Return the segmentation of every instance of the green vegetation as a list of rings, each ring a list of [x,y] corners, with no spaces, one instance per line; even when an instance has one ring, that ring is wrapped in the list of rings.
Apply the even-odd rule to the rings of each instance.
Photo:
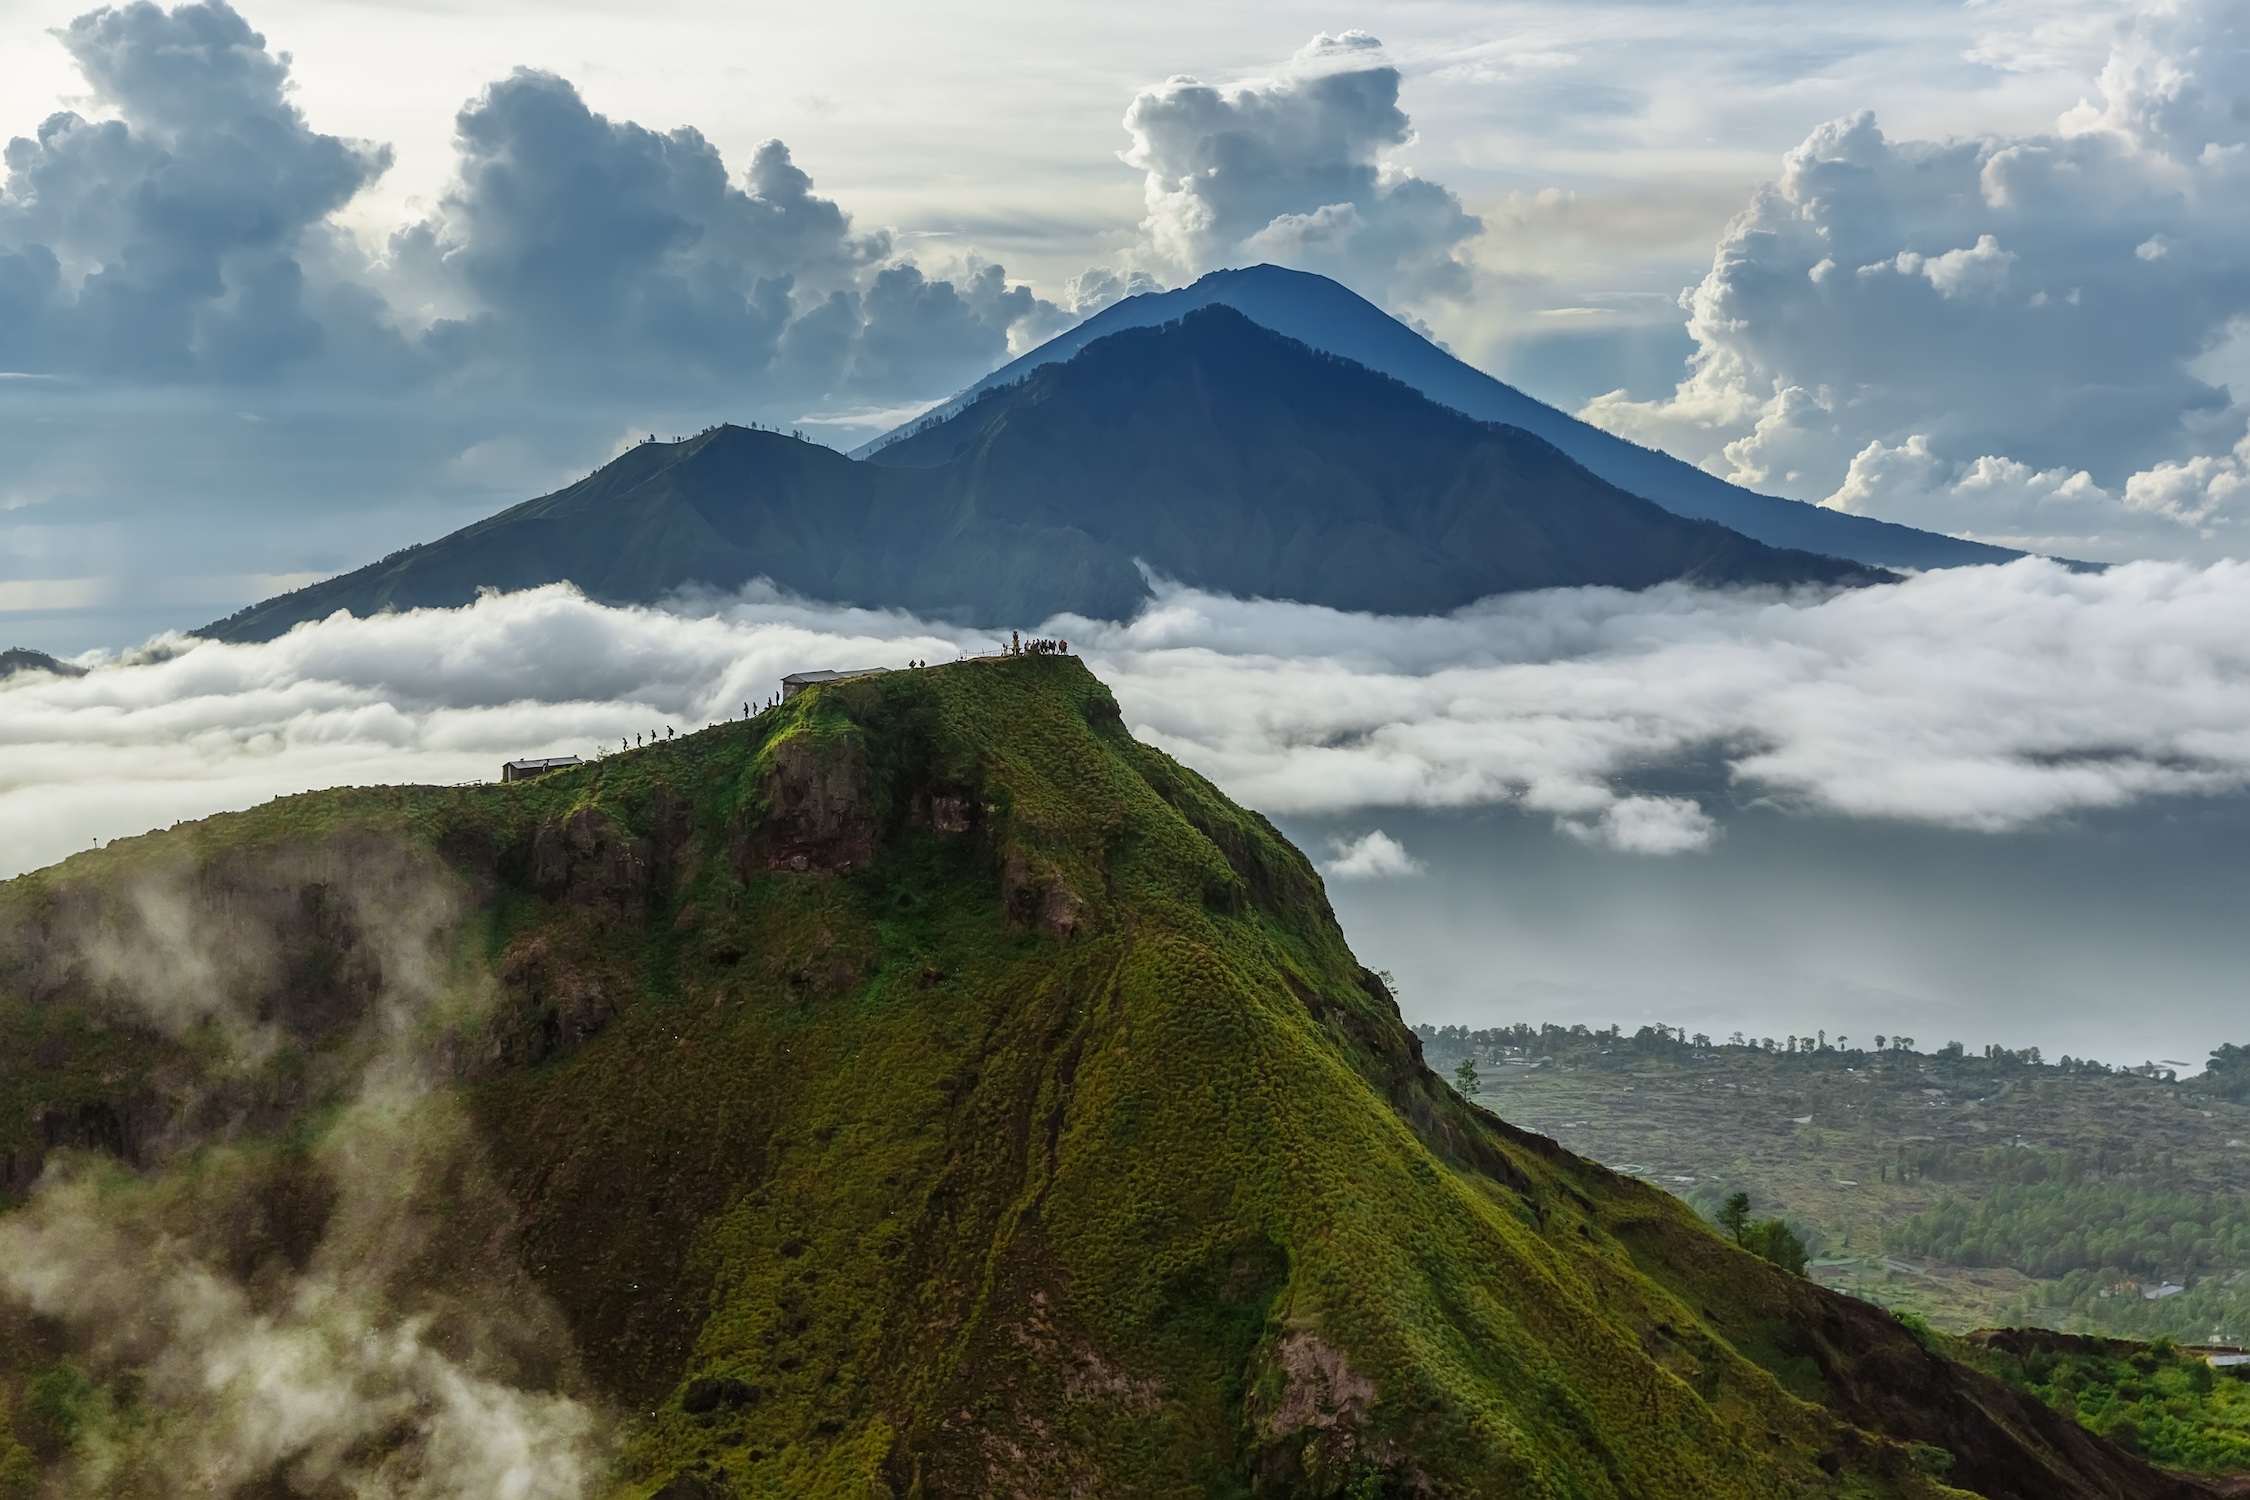
[[[581,1400],[617,1424],[612,1481],[620,1500],[1085,1492],[1122,1495],[2160,1496],[2163,1478],[1998,1381],[1937,1353],[1893,1316],[1785,1273],[1787,1225],[1747,1255],[1670,1196],[1514,1128],[1449,1089],[1335,925],[1315,869],[1264,820],[1126,733],[1111,695],[1071,659],[1025,656],[827,685],[763,716],[521,785],[318,793],[96,851],[0,888],[0,996],[45,1047],[0,1050],[14,1182],[116,1156],[106,1175],[74,1174],[67,1245],[161,1242],[204,1308],[239,1305],[256,1327],[303,1314],[307,1286],[341,1287],[520,1405]],[[54,1472],[88,1459],[69,1419],[117,1411],[102,1457],[159,1485],[170,1444],[207,1441],[185,1407],[199,1383],[137,1385],[148,1342],[187,1336],[125,1297],[133,1339],[108,1339],[76,1312],[0,1326],[0,1377],[24,1445]],[[333,1464],[435,1461],[408,1421],[331,1445]],[[367,1342],[320,1326],[292,1345],[342,1360]],[[296,1485],[283,1461],[242,1488],[277,1495]],[[439,1085],[402,1103],[383,1089],[409,1073]],[[59,1213],[44,1187],[18,1214]]]
[[[1716,1041],[1651,1026],[1637,1033],[1530,1025],[1479,1030],[1420,1028],[1435,1065],[1477,1061],[1485,1100],[1502,1115],[1675,1192],[1712,1215],[1733,1190],[1750,1191],[1807,1246],[1815,1279],[1958,1332],[1991,1325],[2036,1325],[2100,1335],[2227,1343],[2250,1338],[2250,1107],[2224,1096],[2231,1048],[2221,1048],[2206,1076],[2176,1083],[2165,1070],[2120,1071],[2072,1058],[2047,1064],[2034,1049],[1913,1051],[1911,1039],[1884,1037],[1881,1048],[1847,1046],[1826,1037]]]
[[[1885,1236],[1886,1249],[1974,1266],[2010,1266],[2045,1280],[2080,1271],[2112,1271],[2142,1281],[2179,1273],[2200,1279],[2250,1264],[2250,1216],[2242,1202],[2212,1199],[2196,1193],[2055,1180],[2022,1185],[2002,1179],[1976,1200],[1943,1196],[1938,1204],[1892,1228]]]
[[[2242,1365],[2216,1371],[2202,1352],[2180,1349],[2162,1337],[2145,1345],[2032,1331],[1983,1334],[1962,1346],[1963,1356],[2079,1421],[2085,1427],[2168,1468],[2207,1474],[2230,1474],[2250,1470],[2250,1382]]]
[[[2221,1045],[2211,1054],[2206,1072],[2196,1080],[2198,1087],[2213,1096],[2239,1102],[2250,1099],[2250,1048],[2239,1044],[2227,1043]]]
[[[1781,1218],[1755,1219],[1751,1217],[1751,1201],[1748,1193],[1738,1191],[1728,1196],[1715,1216],[1716,1224],[1737,1244],[1794,1275],[1803,1275],[1809,1258],[1806,1246]]]

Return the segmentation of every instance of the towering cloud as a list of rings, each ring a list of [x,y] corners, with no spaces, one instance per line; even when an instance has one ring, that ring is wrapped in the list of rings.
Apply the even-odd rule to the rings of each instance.
[[[330,218],[389,165],[389,150],[318,133],[288,98],[289,62],[223,0],[197,0],[168,11],[138,0],[82,16],[60,34],[106,120],[59,113],[7,147],[8,184],[0,202],[0,368],[178,383],[242,382],[289,370],[344,384],[455,390],[466,380],[590,396],[719,384],[736,402],[907,399],[945,394],[1007,356],[1012,329],[1046,328],[1057,312],[984,262],[944,280],[899,257],[887,231],[858,231],[776,139],[759,145],[739,181],[707,138],[688,127],[663,133],[593,112],[567,79],[521,70],[473,99],[457,118],[458,178],[433,217],[397,232],[382,263],[370,264]]]
[[[368,318],[370,300],[341,287],[314,287],[329,248],[325,221],[388,166],[387,150],[316,132],[286,96],[287,63],[222,0],[164,11],[142,0],[82,16],[58,34],[110,119],[60,112],[6,146],[7,185],[0,195],[0,365],[10,369],[165,379],[257,379],[322,352],[325,322]]]
[[[443,362],[519,380],[684,384],[719,379],[755,389],[785,382],[792,390],[897,397],[948,391],[1006,357],[1011,327],[1043,309],[1025,288],[1008,286],[999,266],[977,266],[957,285],[895,260],[887,231],[857,232],[840,206],[820,196],[781,140],[762,142],[738,185],[713,145],[692,128],[663,134],[594,113],[567,80],[521,70],[466,107],[459,116],[460,178],[436,217],[398,235],[392,269],[403,300],[466,312],[433,318],[426,343]]]
[[[2100,102],[2079,105],[2043,135],[1895,142],[1864,112],[1817,128],[1729,227],[1706,278],[1686,299],[1697,349],[1689,376],[1669,398],[1640,404],[1615,394],[1592,403],[1585,415],[1753,486],[1941,529],[2093,556],[2236,549],[2243,543],[2246,408],[2218,368],[2250,308],[2250,274],[2239,249],[2250,226],[2250,35],[2238,2],[2149,6],[2124,23],[2100,78]]]
[[[1123,159],[1144,171],[1148,216],[1141,225],[1153,258],[1183,274],[1265,259],[1335,276],[1392,305],[1467,293],[1470,274],[1460,252],[1483,228],[1449,190],[1383,158],[1413,140],[1409,120],[1398,104],[1400,74],[1370,34],[1349,30],[1339,36],[1317,35],[1274,76],[1222,88],[1179,75],[1136,96],[1124,120],[1133,143]]]
[[[776,139],[731,162],[695,129],[660,131],[593,111],[567,79],[521,70],[482,89],[456,116],[454,175],[426,213],[369,246],[338,214],[384,173],[390,151],[320,132],[294,100],[289,61],[224,0],[136,1],[86,14],[56,34],[85,80],[85,101],[6,144],[0,223],[0,611],[64,607],[69,617],[18,637],[55,646],[138,639],[463,523],[602,462],[628,434],[745,420],[868,435],[968,383],[1059,325],[1065,315],[971,251],[917,264],[884,229],[858,226]]]

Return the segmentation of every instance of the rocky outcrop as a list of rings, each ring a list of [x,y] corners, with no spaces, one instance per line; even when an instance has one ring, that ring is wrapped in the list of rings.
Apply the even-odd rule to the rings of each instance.
[[[833,873],[867,865],[875,855],[880,832],[869,802],[865,749],[855,736],[785,735],[765,751],[759,784],[764,815],[744,830],[736,845],[736,865],[746,874],[761,869]]]
[[[504,952],[499,968],[503,997],[487,1024],[484,1046],[469,1068],[470,1077],[485,1077],[514,1067],[532,1065],[573,1052],[601,1033],[623,1007],[624,985],[597,972],[582,956],[557,953],[560,937],[538,932],[517,940]]]
[[[1078,935],[1086,920],[1085,903],[1051,863],[1013,847],[1002,856],[1001,877],[1004,908],[1010,924],[1066,939]]]
[[[542,824],[532,839],[528,884],[535,893],[621,918],[638,913],[650,896],[657,864],[651,840],[632,836],[612,815],[597,807],[579,806],[560,818]]]

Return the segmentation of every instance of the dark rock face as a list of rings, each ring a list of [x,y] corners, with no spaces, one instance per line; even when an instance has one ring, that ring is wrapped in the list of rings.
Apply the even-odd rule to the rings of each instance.
[[[720,1378],[700,1377],[687,1383],[681,1398],[682,1409],[691,1415],[705,1415],[724,1410],[738,1410],[756,1404],[762,1393],[755,1387],[733,1377]]]
[[[609,815],[598,809],[581,807],[559,821],[542,825],[532,840],[530,882],[533,889],[547,896],[563,896],[579,906],[601,909],[621,919],[636,914],[651,888],[654,859],[650,840],[631,837]]]
[[[767,807],[747,858],[760,868],[837,873],[867,864],[874,856],[879,829],[868,799],[865,751],[856,739],[848,737],[818,743],[804,736],[787,736],[772,749],[761,787]]]
[[[487,1025],[487,1046],[471,1072],[484,1077],[509,1068],[537,1064],[575,1051],[597,1036],[623,1007],[622,983],[585,965],[582,955],[556,952],[561,939],[538,933],[511,945],[501,959],[500,974],[505,999]]]
[[[1084,915],[1084,904],[1062,874],[1050,865],[1020,850],[1010,849],[1003,860],[1001,876],[1004,907],[1011,923],[1059,938],[1069,938],[1079,933]]]

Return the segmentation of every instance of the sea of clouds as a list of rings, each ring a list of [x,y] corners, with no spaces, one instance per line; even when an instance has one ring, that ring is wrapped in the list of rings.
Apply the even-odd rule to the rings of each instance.
[[[1728,808],[1759,799],[1801,813],[2001,832],[2086,811],[2250,786],[2250,564],[2135,563],[2092,574],[2032,559],[1839,593],[1577,589],[1500,597],[1442,617],[1384,618],[1167,588],[1132,622],[1048,621],[1116,692],[1135,734],[1204,772],[1240,801],[1277,815],[1510,805],[1551,819],[1559,835],[1646,855],[1690,855],[1722,836]],[[617,753],[636,736],[697,731],[764,701],[788,671],[937,662],[995,647],[991,634],[751,592],[651,608],[610,608],[554,585],[447,610],[325,620],[266,644],[234,645],[171,636],[118,656],[88,655],[82,678],[25,672],[0,682],[0,872],[33,869],[98,841],[319,786],[488,780],[514,755]],[[1337,875],[1410,872],[1411,852],[1377,846],[1341,851]]]

